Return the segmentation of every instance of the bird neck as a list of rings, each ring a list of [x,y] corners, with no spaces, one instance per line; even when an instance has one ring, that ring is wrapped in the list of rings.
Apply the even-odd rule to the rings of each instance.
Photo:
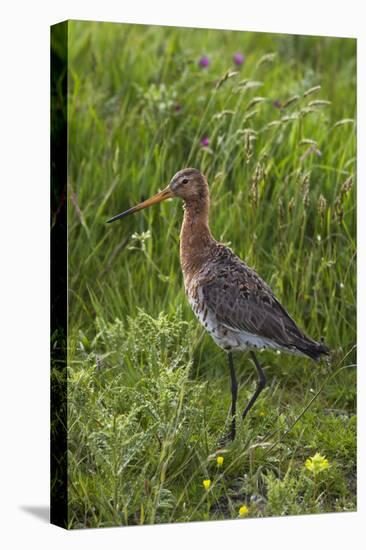
[[[192,277],[202,266],[207,259],[211,251],[214,241],[209,228],[209,209],[210,203],[208,193],[198,200],[186,201],[184,205],[184,215],[180,237],[180,257],[182,269],[186,285]]]

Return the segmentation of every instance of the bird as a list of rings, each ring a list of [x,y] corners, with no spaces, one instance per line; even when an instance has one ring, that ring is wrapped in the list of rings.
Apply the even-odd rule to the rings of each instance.
[[[233,359],[233,352],[248,352],[256,368],[258,379],[255,391],[241,414],[241,419],[244,420],[267,383],[265,373],[256,355],[256,351],[266,349],[274,350],[307,357],[316,360],[329,353],[329,348],[322,342],[318,342],[307,336],[298,326],[276,297],[266,282],[228,247],[218,241],[212,236],[209,225],[210,196],[207,178],[197,168],[184,168],[175,174],[167,187],[150,198],[109,219],[106,223],[112,223],[138,211],[171,198],[182,198],[184,212],[180,235],[180,260],[186,294],[195,315],[217,345],[227,353],[231,384],[231,424],[230,431],[223,439],[234,441],[236,436],[238,386]]]

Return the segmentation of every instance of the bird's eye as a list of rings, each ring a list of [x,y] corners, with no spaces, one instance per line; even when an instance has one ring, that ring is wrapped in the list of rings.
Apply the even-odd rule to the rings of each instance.
[[[182,181],[183,184],[187,184],[189,180],[187,179],[189,178],[184,178]]]

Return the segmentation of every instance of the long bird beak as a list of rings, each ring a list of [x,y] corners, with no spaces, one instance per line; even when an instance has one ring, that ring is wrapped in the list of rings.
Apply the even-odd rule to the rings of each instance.
[[[106,223],[110,223],[122,218],[130,214],[132,214],[138,211],[163,201],[169,198],[175,197],[173,193],[169,187],[166,188],[152,197],[133,207],[109,219]]]

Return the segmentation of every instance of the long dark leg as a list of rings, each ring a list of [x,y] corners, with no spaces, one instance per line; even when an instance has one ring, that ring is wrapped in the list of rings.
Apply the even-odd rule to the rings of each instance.
[[[228,354],[228,362],[230,371],[231,379],[231,386],[232,402],[231,411],[232,417],[231,432],[230,436],[232,441],[234,441],[236,434],[236,411],[237,393],[238,387],[235,372],[232,354],[230,351]]]
[[[254,362],[258,375],[258,382],[256,390],[250,400],[248,404],[244,410],[242,415],[242,419],[244,419],[265,386],[266,380],[264,372],[261,366],[256,357],[255,353],[251,351],[250,354]]]

